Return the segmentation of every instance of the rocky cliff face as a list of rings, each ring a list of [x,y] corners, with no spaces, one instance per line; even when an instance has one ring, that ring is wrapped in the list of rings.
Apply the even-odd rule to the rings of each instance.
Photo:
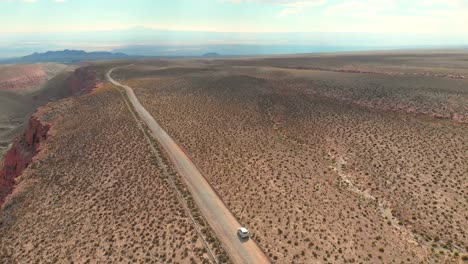
[[[0,168],[0,207],[5,200],[6,196],[12,193],[15,182],[15,178],[22,174],[22,173],[32,161],[33,157],[38,153],[40,145],[47,137],[47,133],[50,127],[49,125],[41,123],[41,122],[37,117],[33,116],[29,121],[29,125],[25,132],[14,140],[13,145],[6,154],[3,163]]]
[[[73,95],[79,95],[84,94],[91,91],[95,88],[101,85],[102,81],[98,76],[97,72],[90,67],[83,67],[75,70],[73,74],[67,79],[66,84],[68,88],[72,91]]]
[[[0,206],[5,202],[5,198],[13,191],[15,183],[15,178],[21,175],[24,170],[31,164],[33,158],[39,151],[40,144],[46,140],[50,125],[42,123],[38,117],[34,115],[30,119],[28,127],[24,133],[15,138],[11,147],[7,152],[4,157],[3,163],[0,163]],[[103,82],[103,76],[98,73],[93,67],[83,67],[75,70],[75,72],[66,79],[63,89],[71,90],[73,95],[81,95],[90,92],[95,88],[100,86]]]

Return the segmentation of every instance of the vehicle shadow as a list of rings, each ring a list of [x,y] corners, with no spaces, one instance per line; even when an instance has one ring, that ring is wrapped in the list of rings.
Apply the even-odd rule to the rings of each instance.
[[[246,237],[242,237],[238,232],[237,235],[238,239],[242,242],[240,243],[245,243],[249,241],[250,238],[248,237],[244,238]]]

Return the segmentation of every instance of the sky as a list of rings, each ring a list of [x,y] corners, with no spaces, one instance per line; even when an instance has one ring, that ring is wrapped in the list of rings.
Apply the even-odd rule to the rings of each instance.
[[[14,45],[35,45],[39,43],[60,46],[73,45],[98,49],[110,49],[127,45],[134,45],[140,42],[146,45],[167,44],[168,38],[179,44],[194,45],[219,43],[232,44],[289,44],[297,42],[302,45],[315,45],[326,36],[328,45],[341,45],[345,36],[361,36],[352,40],[352,45],[373,46],[385,46],[385,36],[392,36],[389,45],[429,45],[433,44],[460,45],[468,45],[468,0],[169,0],[0,0],[0,52]],[[161,32],[183,32],[169,36],[166,34],[161,37]],[[187,37],[191,32],[198,32],[195,36]],[[311,34],[305,33],[320,33],[320,36]],[[333,34],[337,37],[333,42]]]

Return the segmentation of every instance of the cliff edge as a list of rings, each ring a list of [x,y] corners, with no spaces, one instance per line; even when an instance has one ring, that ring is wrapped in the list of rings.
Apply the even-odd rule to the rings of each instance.
[[[5,199],[13,190],[15,183],[15,178],[22,174],[22,173],[31,163],[34,156],[39,152],[41,143],[46,140],[50,125],[42,123],[35,115],[30,118],[29,124],[25,132],[17,137],[15,139],[11,148],[7,152],[0,170],[0,206],[4,204]]]

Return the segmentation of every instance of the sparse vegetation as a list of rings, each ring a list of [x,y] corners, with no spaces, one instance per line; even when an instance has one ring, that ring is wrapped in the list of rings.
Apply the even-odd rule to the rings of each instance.
[[[113,76],[132,87],[142,103],[166,130],[190,155],[236,217],[251,230],[252,235],[272,261],[278,263],[457,263],[467,260],[467,242],[466,193],[468,132],[465,121],[468,114],[468,87],[466,54],[455,57],[400,55],[313,56],[300,58],[209,60],[146,60],[116,71]],[[172,262],[201,263],[209,261],[208,250],[197,231],[198,229],[222,263],[229,259],[156,142],[152,142],[159,155],[155,156],[141,131],[116,90],[104,87],[91,94],[51,104],[43,110],[42,119],[52,123],[52,136],[35,162],[21,178],[20,189],[2,209],[0,217],[0,259],[35,262],[71,259],[86,262],[98,260],[105,262]],[[410,61],[405,68],[398,67]]]
[[[395,109],[386,107],[408,100],[406,104],[417,109],[434,109],[447,103],[460,116],[466,116],[468,103],[465,80],[438,76],[413,75],[408,72],[403,75],[380,73],[346,73],[335,71],[331,68],[326,71],[303,69],[297,70],[284,64],[298,64],[315,63],[313,58],[307,60],[281,59],[264,61],[260,60],[200,61],[193,67],[190,61],[173,62],[175,66],[158,70],[168,62],[148,62],[117,72],[116,76],[135,89],[137,95],[145,106],[165,128],[189,153],[237,217],[255,231],[255,237],[271,259],[279,263],[304,262],[314,259],[335,263],[354,262],[375,263],[379,258],[384,262],[396,261],[405,263],[440,262],[455,260],[448,253],[452,246],[462,253],[466,251],[466,220],[462,214],[467,203],[464,197],[464,178],[468,166],[464,158],[468,136],[465,124],[435,117],[431,114],[414,114],[405,107]],[[432,244],[424,239],[439,236],[435,252],[431,251]],[[353,93],[353,99],[348,101],[346,93]],[[342,174],[336,169],[341,160]],[[243,67],[229,67],[225,65],[240,65]],[[450,247],[443,247],[451,240]]]
[[[197,263],[209,262],[206,248],[200,239],[192,239],[198,236],[192,222],[179,203],[176,192],[165,179],[173,172],[167,160],[162,163],[155,158],[147,142],[117,90],[107,86],[93,93],[51,104],[41,110],[43,121],[52,123],[53,135],[43,148],[33,169],[26,170],[18,187],[22,189],[1,211],[0,242],[0,257],[2,263],[17,262],[32,263],[58,260],[79,262],[100,261],[104,262]],[[223,253],[222,249],[218,249],[221,257]]]

